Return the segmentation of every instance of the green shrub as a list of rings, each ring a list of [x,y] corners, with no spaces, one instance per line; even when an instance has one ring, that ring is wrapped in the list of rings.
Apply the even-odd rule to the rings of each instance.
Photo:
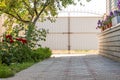
[[[9,77],[14,76],[15,72],[12,70],[10,70],[12,69],[7,66],[0,65],[0,78],[5,78]]]
[[[33,42],[33,40],[32,40],[30,41],[25,38],[19,37],[17,36],[19,35],[15,35],[14,32],[10,34],[7,34],[6,36],[6,32],[3,36],[3,39],[1,43],[0,41],[0,62],[1,64],[5,64],[9,66],[10,64],[15,63],[20,63],[34,61],[36,62],[50,57],[51,53],[50,49],[48,48],[39,48],[33,51],[32,50],[33,47],[30,46],[32,45],[31,41]],[[40,39],[45,39],[41,37]],[[34,44],[34,46],[36,45],[38,44]],[[18,33],[19,32],[15,33],[18,34]],[[30,42],[31,44],[31,45],[29,44]],[[44,36],[45,38],[45,35]]]
[[[52,52],[49,48],[44,48],[44,52],[46,53],[45,58],[49,58],[51,56]]]
[[[33,51],[32,54],[32,59],[36,62],[40,61],[41,59],[41,54],[39,52],[35,51]]]
[[[20,63],[25,62],[32,60],[31,55],[31,50],[32,50],[27,44],[27,40],[24,38],[16,38],[15,36],[11,35],[3,35],[3,42],[0,42],[0,60],[2,64],[5,64],[10,65],[12,63],[16,63],[16,62]]]
[[[50,57],[51,55],[52,54],[50,49],[48,48],[39,48],[37,49],[32,52],[32,57],[35,62],[42,60],[43,60]]]
[[[15,48],[14,50],[12,62],[14,63],[15,62],[21,63],[26,62],[32,61],[31,55],[32,51],[28,46],[24,45],[23,45],[19,48]]]

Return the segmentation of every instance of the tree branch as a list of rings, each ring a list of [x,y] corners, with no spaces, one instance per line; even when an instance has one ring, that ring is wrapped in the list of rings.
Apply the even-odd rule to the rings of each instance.
[[[4,12],[7,14],[15,18],[16,19],[25,23],[29,23],[31,21],[24,20],[18,17],[17,16],[19,15],[16,16],[8,12]]]
[[[36,6],[37,2],[38,1],[34,0],[34,10],[36,15],[38,15],[38,12]]]
[[[13,9],[18,18],[22,20],[21,16],[17,13],[15,9]]]
[[[22,0],[24,4],[26,7],[26,8],[30,14],[33,19],[34,13],[33,15],[30,9],[32,8],[24,1],[26,0]]]
[[[49,4],[49,0],[47,0],[43,6],[43,7],[36,17],[33,21],[33,23],[34,25],[39,18],[42,13]]]

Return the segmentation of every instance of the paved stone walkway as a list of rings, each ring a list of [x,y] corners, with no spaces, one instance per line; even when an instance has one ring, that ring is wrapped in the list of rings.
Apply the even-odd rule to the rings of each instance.
[[[84,55],[70,55],[62,56],[61,54],[61,58],[59,55],[56,55],[56,57],[53,57],[49,59],[42,62],[36,64],[29,68],[18,73],[13,77],[6,79],[1,79],[4,80],[120,80],[120,63],[118,62],[113,61],[101,56],[93,54],[89,55],[88,55],[82,54]]]

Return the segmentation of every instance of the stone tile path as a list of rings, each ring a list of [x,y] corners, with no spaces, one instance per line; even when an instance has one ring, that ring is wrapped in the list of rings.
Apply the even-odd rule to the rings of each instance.
[[[36,64],[29,68],[18,73],[13,77],[5,79],[0,79],[1,80],[120,80],[120,63],[118,62],[113,61],[99,55],[94,54],[84,55],[86,54],[77,55],[73,54],[75,55],[52,55],[56,57],[53,57],[42,62]]]

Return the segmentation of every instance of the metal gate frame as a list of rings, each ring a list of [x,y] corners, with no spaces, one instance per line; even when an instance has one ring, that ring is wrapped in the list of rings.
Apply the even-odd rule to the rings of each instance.
[[[73,17],[69,16],[67,17],[57,17],[59,18],[58,21],[55,22],[55,25],[54,23],[52,24],[48,21],[44,23],[40,24],[42,23],[39,23],[38,26],[43,26],[43,28],[51,30],[50,31],[48,35],[49,35],[49,36],[47,40],[49,41],[45,42],[42,43],[43,47],[46,46],[47,48],[47,46],[54,50],[69,50],[66,52],[70,53],[71,50],[82,50],[86,48],[85,47],[88,45],[83,41],[89,38],[93,39],[91,37],[91,36],[93,37],[95,36],[96,38],[96,34],[100,33],[96,31],[99,31],[97,30],[93,30],[95,26],[94,23],[97,23],[94,21],[98,21],[97,20],[101,18],[99,17],[100,18],[96,17]],[[90,20],[93,21],[88,24],[92,24],[90,26],[85,23],[82,23],[85,21],[86,22],[86,20],[88,21]],[[89,49],[96,47],[94,44],[93,47],[89,48],[88,46],[86,49]],[[62,40],[66,42],[63,43],[63,48],[62,45]],[[52,45],[51,41],[54,41],[55,38],[55,41]],[[81,22],[83,18],[83,22],[79,23],[79,19]],[[67,27],[63,29],[59,27]],[[76,42],[76,40],[74,40],[74,37],[75,39],[79,38]],[[82,42],[81,42],[79,43],[79,40],[81,40],[82,38]],[[89,30],[91,27],[92,29],[89,32]],[[84,37],[84,33],[85,35],[87,37]],[[60,46],[59,43],[59,39],[60,41]],[[77,44],[76,43],[77,41],[79,44]],[[54,27],[55,27],[57,28],[54,29]],[[88,29],[87,26],[89,27]],[[80,31],[78,30],[81,29]],[[57,40],[58,37],[58,42]],[[60,20],[60,24],[59,22]],[[58,25],[58,29],[57,27]],[[52,28],[50,28],[51,26]],[[95,39],[94,41],[96,41]],[[58,48],[57,46],[58,44]],[[82,47],[83,45],[83,49]],[[66,22],[63,22],[64,21]],[[66,35],[63,35],[64,34]],[[77,34],[79,35],[76,35]],[[91,40],[90,41],[91,43]]]

